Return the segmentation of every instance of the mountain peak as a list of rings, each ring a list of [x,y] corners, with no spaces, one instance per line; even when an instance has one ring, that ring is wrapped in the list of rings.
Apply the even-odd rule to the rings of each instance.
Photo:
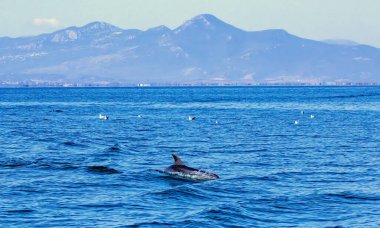
[[[68,27],[50,34],[50,40],[54,43],[65,43],[78,40],[84,38],[82,37],[101,36],[105,34],[110,34],[114,32],[119,32],[123,30],[119,28],[110,24],[103,22],[96,21],[85,25],[81,27]]]
[[[189,21],[191,21],[196,23],[203,24],[207,26],[216,25],[216,24],[225,23],[223,22],[214,16],[210,14],[201,14],[197,16],[196,16]]]
[[[85,25],[81,27],[80,28],[80,29],[85,30],[99,31],[100,30],[113,30],[111,31],[117,30],[121,30],[121,29],[108,23],[99,21],[96,21]]]
[[[189,20],[188,20],[183,24],[174,30],[176,34],[189,29],[212,30],[229,30],[231,29],[238,30],[237,28],[231,25],[226,23],[214,16],[210,14],[201,14],[197,16],[196,16]]]
[[[159,26],[155,27],[154,27],[147,30],[148,31],[155,31],[159,32],[161,31],[166,32],[171,30],[166,26],[162,25]]]

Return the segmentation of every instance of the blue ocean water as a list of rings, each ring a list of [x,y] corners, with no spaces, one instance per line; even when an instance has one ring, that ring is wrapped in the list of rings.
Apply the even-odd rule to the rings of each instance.
[[[379,227],[380,221],[380,87],[175,87],[171,88],[46,88],[0,89],[1,124],[0,129],[0,227],[126,227],[130,226],[147,227],[171,226],[176,227],[286,227],[290,226],[313,227]],[[187,165],[216,173],[222,178],[216,180],[201,182],[174,179],[153,171],[172,165],[172,153],[178,154]],[[99,114],[110,115],[110,120],[99,120]],[[189,115],[197,117],[193,122],[188,120]]]

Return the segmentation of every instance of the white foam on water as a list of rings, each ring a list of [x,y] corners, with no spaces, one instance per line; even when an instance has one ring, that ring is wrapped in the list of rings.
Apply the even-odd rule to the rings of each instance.
[[[191,173],[187,174],[180,172],[170,172],[163,170],[157,170],[158,172],[163,173],[172,177],[180,179],[193,180],[212,180],[217,179],[209,173],[202,171],[195,171]]]

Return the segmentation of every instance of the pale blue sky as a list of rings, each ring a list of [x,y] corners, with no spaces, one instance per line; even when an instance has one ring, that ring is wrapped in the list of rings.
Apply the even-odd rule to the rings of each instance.
[[[177,27],[186,20],[203,13],[210,13],[230,24],[243,29],[252,31],[276,28],[280,28],[298,36],[319,40],[326,39],[347,39],[362,43],[380,47],[380,0],[0,0],[0,36],[17,36],[34,35],[47,32],[51,32],[71,25],[80,26],[95,21],[104,21],[125,29],[132,28],[145,29],[163,24],[171,28]]]

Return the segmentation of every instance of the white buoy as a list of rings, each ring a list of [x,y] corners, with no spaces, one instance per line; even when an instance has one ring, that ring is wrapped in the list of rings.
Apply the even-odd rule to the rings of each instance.
[[[216,119],[215,124],[218,124],[218,121]]]
[[[293,124],[298,125],[299,123],[299,121],[297,120],[293,122],[295,123]]]
[[[310,118],[315,118],[315,116],[314,115],[310,115]]]

